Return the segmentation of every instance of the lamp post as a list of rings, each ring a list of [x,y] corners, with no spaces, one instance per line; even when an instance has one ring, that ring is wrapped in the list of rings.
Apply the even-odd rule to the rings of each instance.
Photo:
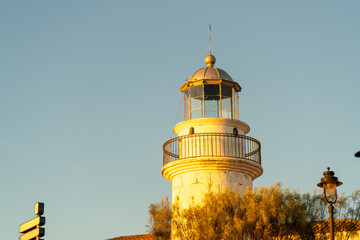
[[[336,203],[337,199],[337,192],[336,190],[337,186],[343,185],[342,184],[342,182],[339,182],[337,177],[335,177],[335,174],[332,170],[331,172],[329,167],[326,169],[329,170],[323,173],[324,177],[322,179],[321,177],[321,182],[317,184],[317,186],[323,188],[324,193],[324,197],[327,203],[329,203],[329,208],[330,228],[330,240],[334,240],[334,229],[333,208],[333,204]]]

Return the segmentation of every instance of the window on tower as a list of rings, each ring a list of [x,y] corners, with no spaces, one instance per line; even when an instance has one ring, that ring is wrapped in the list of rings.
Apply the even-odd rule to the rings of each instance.
[[[192,126],[189,130],[189,135],[196,133],[195,132],[193,127]]]

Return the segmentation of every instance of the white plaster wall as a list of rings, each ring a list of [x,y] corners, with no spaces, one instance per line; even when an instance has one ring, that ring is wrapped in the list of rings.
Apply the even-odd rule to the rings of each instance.
[[[245,139],[238,139],[230,137],[196,137],[194,138],[186,138],[182,139],[179,143],[179,152],[180,158],[187,158],[203,156],[227,156],[240,157],[245,158]]]
[[[203,124],[195,124],[191,127],[194,127],[195,134],[196,133],[233,133],[234,126],[222,125]],[[185,129],[180,132],[180,136],[189,134],[189,129],[191,126],[190,125],[188,129]],[[245,133],[238,129],[239,133],[239,134],[244,135],[244,134]]]
[[[180,207],[183,208],[187,208],[193,204],[197,205],[202,203],[202,200],[206,193],[213,192],[215,193],[224,191],[229,190],[237,192],[242,196],[244,194],[248,187],[252,188],[252,178],[242,173],[229,171],[209,170],[202,170],[200,171],[188,172],[175,176],[172,182],[172,197],[173,202],[179,199]]]
[[[246,123],[238,120],[229,119],[215,118],[201,118],[197,119],[194,119],[182,122],[178,124],[174,127],[174,133],[180,136],[189,135],[189,128],[193,127],[195,133],[233,133],[233,129],[236,128],[238,129],[238,134],[243,135],[247,134],[249,132],[250,128]]]

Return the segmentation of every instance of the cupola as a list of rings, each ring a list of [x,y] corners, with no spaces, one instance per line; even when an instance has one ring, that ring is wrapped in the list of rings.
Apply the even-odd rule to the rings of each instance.
[[[197,70],[186,82],[180,89],[184,95],[184,120],[199,118],[218,118],[239,119],[238,100],[238,92],[242,91],[239,84],[233,81],[230,75],[223,70],[215,67],[216,58],[210,54],[205,57],[206,67]]]

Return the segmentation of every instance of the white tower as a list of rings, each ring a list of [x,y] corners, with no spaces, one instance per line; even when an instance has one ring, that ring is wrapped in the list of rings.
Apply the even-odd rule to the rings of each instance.
[[[184,121],[176,125],[173,130],[178,137],[168,140],[163,146],[163,162],[162,175],[172,182],[172,201],[179,201],[180,208],[186,208],[192,204],[201,204],[204,195],[210,191],[217,192],[228,190],[243,194],[252,184],[253,180],[262,174],[260,150],[260,142],[246,135],[250,130],[249,125],[239,120],[238,94],[241,90],[240,85],[231,78],[224,70],[214,67],[216,60],[214,56],[210,53],[205,59],[206,67],[195,72],[180,89],[183,93],[184,109]]]

